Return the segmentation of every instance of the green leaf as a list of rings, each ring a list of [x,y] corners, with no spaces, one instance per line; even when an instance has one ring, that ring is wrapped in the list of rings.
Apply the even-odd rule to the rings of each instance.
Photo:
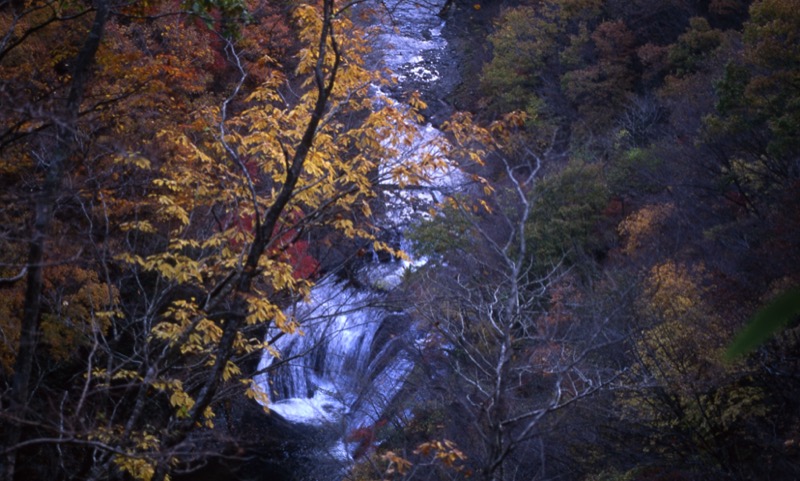
[[[725,357],[730,360],[745,354],[755,349],[776,332],[790,323],[800,312],[800,288],[793,288],[783,293],[759,310],[750,322],[739,334],[725,353]]]

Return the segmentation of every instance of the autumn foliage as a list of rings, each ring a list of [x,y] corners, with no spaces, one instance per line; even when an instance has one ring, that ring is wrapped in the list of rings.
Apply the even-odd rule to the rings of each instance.
[[[483,479],[582,479],[586,480],[705,479],[793,479],[797,477],[798,394],[796,301],[788,302],[799,283],[797,197],[800,152],[797,142],[798,11],[796,2],[777,0],[692,2],[523,0],[502,5],[490,26],[465,13],[460,19],[481,38],[470,45],[485,56],[479,80],[472,86],[482,98],[453,97],[473,110],[459,115],[451,134],[463,161],[475,175],[472,189],[453,198],[437,216],[418,225],[411,237],[436,263],[411,288],[416,307],[435,333],[423,357],[428,368],[419,370],[418,385],[429,394],[405,429],[408,442],[387,441],[387,456],[412,447],[422,432],[459,440],[467,461]],[[724,354],[754,312],[772,312],[774,299],[781,303],[781,319],[768,322],[777,333],[746,358],[726,359]],[[526,115],[503,137],[492,129],[520,111]],[[574,400],[558,414],[544,414],[565,399]]]
[[[464,185],[410,227],[409,237],[429,264],[408,275],[393,297],[425,333],[409,351],[418,361],[385,423],[355,430],[347,440],[358,446],[353,479],[576,479],[587,480],[798,479],[800,433],[797,325],[793,320],[748,357],[727,362],[722,355],[753,312],[800,285],[800,140],[800,10],[792,0],[686,2],[678,0],[517,0],[503,3],[453,2],[454,21],[467,25],[480,75],[462,80],[477,97],[445,100],[470,107],[441,125],[450,144],[436,146],[464,170]],[[303,300],[319,277],[339,267],[324,256],[330,245],[402,255],[385,242],[376,221],[385,188],[414,186],[447,161],[430,152],[414,164],[398,154],[412,146],[425,102],[413,94],[406,105],[377,101],[369,90],[390,80],[367,67],[371,34],[353,4],[328,0],[300,3],[265,0],[132,1],[12,0],[0,3],[0,467],[3,481],[38,479],[129,479],[160,481],[207,466],[210,458],[240,457],[236,410],[268,399],[251,381],[259,357],[272,349],[267,335],[301,335],[303,322],[284,307]],[[493,23],[475,19],[498,11]]]
[[[246,397],[265,401],[265,396],[249,379],[259,357],[270,345],[263,339],[269,327],[292,334],[300,324],[282,311],[288,303],[302,300],[325,267],[311,254],[340,239],[355,239],[377,250],[389,249],[369,222],[378,182],[402,175],[406,182],[426,177],[416,166],[401,162],[383,170],[378,166],[415,135],[415,110],[373,105],[368,86],[386,81],[381,74],[365,68],[366,34],[351,21],[351,11],[330,1],[289,7],[273,2],[151,2],[117,3],[53,2],[45,0],[0,5],[0,97],[4,106],[0,115],[0,174],[3,185],[0,283],[3,455],[3,480],[51,477],[162,480],[213,455],[200,447],[225,433],[213,429],[225,402]],[[43,456],[54,459],[38,465],[32,461]]]

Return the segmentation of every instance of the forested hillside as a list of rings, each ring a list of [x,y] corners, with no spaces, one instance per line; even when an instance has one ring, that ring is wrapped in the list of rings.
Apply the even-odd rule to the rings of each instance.
[[[292,310],[325,275],[346,279],[366,258],[399,259],[405,256],[380,228],[386,191],[414,188],[445,163],[458,166],[470,181],[405,229],[415,255],[428,262],[407,272],[385,301],[427,334],[407,351],[417,357],[404,388],[376,424],[347,433],[349,467],[344,479],[627,480],[800,479],[800,387],[797,290],[800,272],[800,3],[793,0],[596,0],[450,1],[422,7],[440,15],[459,64],[460,83],[442,99],[453,117],[435,120],[450,142],[437,155],[401,156],[419,133],[411,126],[432,113],[416,93],[401,93],[404,104],[376,99],[375,86],[393,88],[390,75],[370,64],[371,24],[394,19],[381,2],[250,0],[150,1],[0,0],[0,465],[3,481],[54,480],[278,479],[256,465],[282,466],[281,479],[304,479],[289,446],[302,434],[283,424],[259,424],[269,394],[251,380],[276,338],[303,335],[303,320]],[[771,337],[734,356],[729,349],[751,318],[777,298],[767,315]]]
[[[388,438],[376,455],[396,479],[461,479],[467,471],[479,479],[689,480],[712,479],[794,479],[800,476],[797,306],[800,179],[799,108],[800,3],[780,0],[688,2],[682,1],[544,0],[515,2],[463,2],[454,4],[455,30],[472,39],[463,55],[464,80],[448,100],[471,115],[472,130],[466,129],[463,115],[450,131],[465,158],[480,153],[486,164],[466,168],[481,176],[486,185],[452,200],[443,213],[415,229],[416,248],[435,260],[410,278],[407,290],[415,310],[436,334],[420,355],[427,361],[416,371],[412,415],[382,431]],[[783,295],[776,320],[791,323],[750,355],[726,359],[725,352],[758,308]],[[364,462],[361,479],[378,479]],[[430,438],[451,440],[455,445],[432,445]],[[395,455],[414,462],[406,466]]]

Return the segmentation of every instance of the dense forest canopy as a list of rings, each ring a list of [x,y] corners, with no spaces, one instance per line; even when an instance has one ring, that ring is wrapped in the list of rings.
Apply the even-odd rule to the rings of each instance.
[[[378,423],[347,434],[356,446],[346,479],[624,480],[797,479],[800,475],[800,384],[796,296],[784,296],[800,284],[800,4],[791,0],[490,0],[419,5],[442,16],[459,62],[460,83],[444,99],[456,113],[439,125],[449,141],[433,154],[410,158],[396,155],[411,144],[428,111],[423,95],[405,93],[404,104],[376,100],[369,86],[392,84],[391,75],[370,65],[371,23],[392,21],[391,8],[379,2],[248,0],[150,1],[5,0],[0,2],[0,462],[3,480],[184,479],[271,479],[272,474],[241,470],[265,444],[283,446],[299,433],[276,423],[267,435],[243,428],[242,420],[262,416],[268,394],[251,381],[275,337],[302,335],[303,323],[284,308],[307,297],[316,280],[333,272],[342,277],[370,251],[403,257],[379,229],[384,189],[414,187],[447,162],[458,166],[471,181],[406,230],[414,251],[429,263],[407,273],[390,298],[427,333],[405,388]],[[753,351],[730,360],[724,353],[754,313],[778,297],[787,321]],[[260,453],[280,465],[283,447]],[[220,458],[231,468],[220,475],[214,467]]]
[[[403,433],[418,442],[426,437],[425,418],[436,419],[445,438],[459,440],[465,465],[487,479],[794,479],[797,473],[797,338],[795,322],[747,359],[726,360],[725,352],[735,335],[759,307],[797,286],[799,154],[797,143],[796,88],[800,26],[796,3],[779,1],[735,2],[623,2],[595,0],[542,0],[480,5],[496,13],[489,29],[471,12],[463,22],[486,33],[486,46],[466,68],[479,74],[479,82],[454,93],[454,101],[470,108],[490,133],[480,138],[488,166],[477,171],[489,178],[492,191],[477,198],[492,210],[471,209],[475,194],[455,201],[451,211],[417,227],[414,237],[420,249],[438,257],[437,268],[420,275],[422,286],[412,286],[416,306],[442,336],[441,345],[458,383],[445,376],[429,396],[442,400],[423,405]],[[797,295],[782,296],[779,321],[796,321]],[[513,131],[502,128],[514,110],[525,115]],[[468,97],[477,93],[481,101],[469,103]]]

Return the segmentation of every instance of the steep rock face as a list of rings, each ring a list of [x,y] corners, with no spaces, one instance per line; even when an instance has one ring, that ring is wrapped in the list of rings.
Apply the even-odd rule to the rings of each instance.
[[[440,69],[444,72],[443,81],[433,89],[433,95],[448,106],[448,115],[455,111],[464,111],[477,112],[482,94],[480,90],[480,77],[483,65],[491,59],[491,45],[486,38],[494,29],[493,22],[502,9],[515,3],[502,0],[484,0],[475,2],[463,1],[455,1],[446,13],[446,21],[441,34],[447,42],[446,52]]]

